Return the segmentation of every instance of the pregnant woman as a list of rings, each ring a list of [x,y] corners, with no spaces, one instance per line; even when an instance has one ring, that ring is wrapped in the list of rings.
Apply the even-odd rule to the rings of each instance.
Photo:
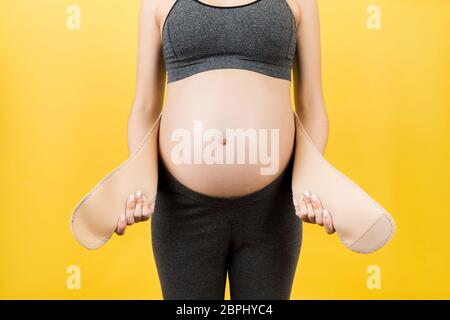
[[[290,93],[292,80],[298,115],[318,149],[323,153],[327,142],[328,126],[321,85],[319,20],[316,0],[143,0],[141,9],[136,93],[128,124],[128,143],[130,155],[134,152],[162,110],[157,147],[154,152],[159,154],[158,167],[157,195],[154,204],[139,189],[127,199],[126,212],[119,218],[116,234],[123,235],[127,226],[151,218],[152,245],[164,299],[223,299],[227,272],[229,277],[231,299],[289,299],[302,241],[302,221],[321,225],[329,235],[335,231],[330,213],[321,205],[320,196],[307,192],[293,195],[291,186],[295,144],[295,122]],[[167,71],[167,94],[163,105]]]

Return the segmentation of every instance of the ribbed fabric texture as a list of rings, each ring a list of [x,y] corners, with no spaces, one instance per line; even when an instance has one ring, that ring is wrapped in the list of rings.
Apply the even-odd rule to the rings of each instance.
[[[245,5],[229,7],[218,7],[205,4],[195,0],[177,0],[167,15],[163,28],[163,51],[168,77],[168,82],[176,81],[207,70],[230,68],[245,69],[281,79],[291,80],[291,71],[296,45],[296,36],[295,21],[286,0],[257,0]]]

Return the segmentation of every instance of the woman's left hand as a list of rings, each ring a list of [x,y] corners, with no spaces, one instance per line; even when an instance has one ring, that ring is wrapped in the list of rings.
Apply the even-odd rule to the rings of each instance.
[[[331,234],[335,232],[335,230],[330,212],[325,208],[323,208],[322,204],[319,197],[307,191],[299,194],[294,194],[293,197],[294,206],[295,206],[296,215],[300,217],[302,221],[309,223],[317,224],[324,227],[326,233]]]

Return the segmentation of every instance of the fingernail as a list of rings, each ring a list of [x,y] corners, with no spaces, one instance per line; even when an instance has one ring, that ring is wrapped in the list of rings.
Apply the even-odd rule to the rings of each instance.
[[[136,197],[139,198],[140,198],[142,194],[140,190],[136,192]]]
[[[125,221],[126,220],[126,216],[123,214],[121,214],[120,219],[121,221]]]
[[[314,201],[318,201],[318,198],[314,193],[311,197],[312,200]]]
[[[323,211],[323,215],[326,217],[330,216],[329,215],[329,213],[327,209],[324,209]]]
[[[135,198],[133,194],[132,193],[129,197],[129,201],[132,202],[136,199]]]
[[[305,191],[304,193],[306,197],[310,197],[310,192],[309,191]]]

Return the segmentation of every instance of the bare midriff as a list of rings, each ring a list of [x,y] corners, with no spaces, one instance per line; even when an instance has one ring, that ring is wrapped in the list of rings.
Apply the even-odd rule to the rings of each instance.
[[[290,96],[290,81],[272,77],[251,71],[239,69],[218,69],[203,72],[169,83],[161,120],[159,136],[159,151],[165,166],[172,175],[183,184],[194,191],[211,196],[220,197],[229,197],[242,196],[256,191],[268,185],[284,171],[290,161],[294,147],[295,125]]]

